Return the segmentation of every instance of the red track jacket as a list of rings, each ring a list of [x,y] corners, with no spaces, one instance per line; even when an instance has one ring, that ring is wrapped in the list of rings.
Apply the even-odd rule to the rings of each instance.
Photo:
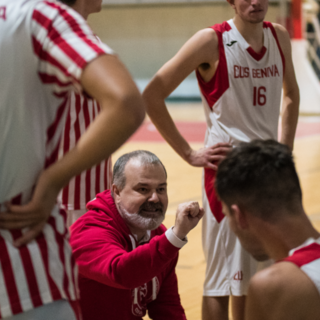
[[[71,230],[71,237],[70,241],[80,273],[79,282],[81,300],[80,302],[84,320],[141,320],[148,310],[149,317],[155,320],[186,320],[185,314],[180,302],[175,271],[179,249],[170,243],[165,234],[166,228],[162,225],[151,233],[151,240],[147,243],[139,245],[120,215],[109,191],[105,191],[97,195],[96,199],[87,204],[88,212],[74,223]]]

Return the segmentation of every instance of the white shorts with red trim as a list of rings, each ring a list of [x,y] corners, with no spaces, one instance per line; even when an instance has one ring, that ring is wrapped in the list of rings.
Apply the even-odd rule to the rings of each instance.
[[[203,181],[203,207],[206,211],[202,221],[202,241],[204,253],[206,261],[206,273],[205,277],[203,295],[212,297],[219,296],[227,296],[231,295],[238,296],[246,295],[250,278],[258,271],[270,265],[272,262],[270,261],[259,263],[246,252],[242,247],[239,241],[235,235],[230,229],[227,218],[222,215],[221,206],[215,194],[214,186],[215,172],[210,169],[205,169]]]

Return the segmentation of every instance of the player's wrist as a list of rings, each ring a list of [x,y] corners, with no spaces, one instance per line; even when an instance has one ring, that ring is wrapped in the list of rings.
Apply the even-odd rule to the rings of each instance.
[[[184,154],[183,159],[184,157],[184,160],[190,164],[192,164],[194,156],[194,150],[189,147],[189,148],[186,149],[183,154]]]

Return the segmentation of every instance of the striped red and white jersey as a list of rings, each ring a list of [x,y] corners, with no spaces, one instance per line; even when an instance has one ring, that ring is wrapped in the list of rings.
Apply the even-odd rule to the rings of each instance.
[[[112,52],[108,47],[96,43],[94,35],[82,17],[72,10],[56,1],[26,0],[0,0],[0,168],[0,210],[4,212],[6,201],[21,205],[30,201],[37,179],[42,170],[57,160],[60,140],[68,109],[68,96],[71,89],[81,93],[80,78],[84,67],[97,56]],[[77,272],[68,241],[68,232],[65,224],[66,213],[56,205],[40,236],[28,245],[18,249],[13,246],[13,241],[26,230],[9,231],[0,229],[0,318],[11,316],[59,299],[76,299],[76,282]]]
[[[310,238],[303,244],[297,248],[290,250],[289,256],[281,261],[285,261],[294,263],[296,265],[309,277],[316,287],[320,295],[320,238],[316,239]]]
[[[112,177],[112,163],[111,158],[106,160],[70,180],[69,184],[60,192],[59,197],[60,202],[69,210],[82,210],[86,208],[86,203],[93,199],[99,193],[107,189],[110,189]],[[100,110],[98,102],[83,95],[73,92],[72,91],[68,102],[69,106],[69,110],[63,134],[59,152],[59,158],[63,157],[65,153],[66,153],[74,147],[82,135],[93,121]]]
[[[197,70],[197,77],[202,96],[208,127],[205,144],[211,146],[220,142],[224,142],[236,145],[240,142],[248,142],[254,139],[277,139],[278,124],[280,110],[282,86],[285,64],[284,57],[273,25],[269,22],[263,22],[264,45],[260,53],[256,53],[250,46],[237,29],[232,19],[213,26],[218,38],[219,61],[215,75],[209,82],[205,82]]]

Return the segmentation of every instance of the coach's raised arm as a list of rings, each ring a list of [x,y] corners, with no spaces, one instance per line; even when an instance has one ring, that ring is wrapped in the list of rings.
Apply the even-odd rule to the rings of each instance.
[[[71,232],[71,244],[80,272],[80,285],[81,307],[84,320],[112,319],[116,320],[139,319],[145,315],[147,310],[151,318],[155,320],[165,319],[186,320],[179,296],[175,268],[177,263],[179,250],[187,243],[186,235],[197,225],[204,213],[197,202],[190,202],[179,205],[177,210],[175,226],[167,230],[162,224],[168,204],[166,171],[160,160],[152,153],[145,151],[136,151],[123,155],[115,164],[112,191],[102,192],[86,206],[90,210],[73,224]]]

